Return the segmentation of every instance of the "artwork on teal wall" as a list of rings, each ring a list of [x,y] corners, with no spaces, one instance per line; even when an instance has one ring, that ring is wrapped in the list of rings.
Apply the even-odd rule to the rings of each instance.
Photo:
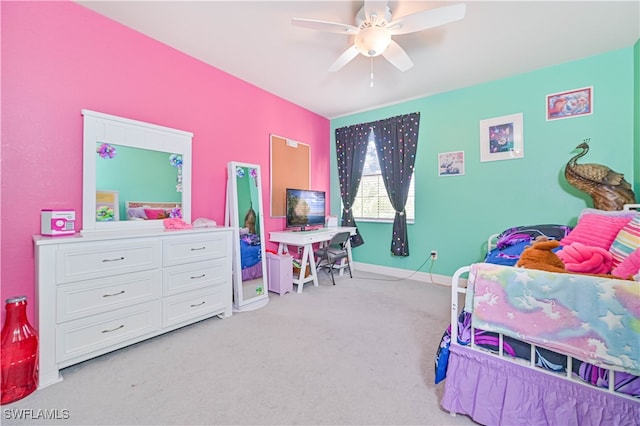
[[[482,162],[523,158],[524,154],[523,145],[523,113],[518,113],[480,121],[480,161]]]
[[[464,175],[464,151],[458,151],[454,152],[438,153],[438,162],[439,168],[438,175],[442,177],[443,176],[459,176]]]
[[[546,100],[546,116],[547,121],[587,115],[593,114],[593,87],[587,87],[558,93],[547,95]]]

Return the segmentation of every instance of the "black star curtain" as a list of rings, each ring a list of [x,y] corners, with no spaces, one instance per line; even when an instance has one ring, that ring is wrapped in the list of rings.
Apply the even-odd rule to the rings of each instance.
[[[391,254],[398,256],[409,256],[409,249],[405,208],[414,168],[417,147],[420,113],[411,113],[376,122],[373,127],[376,149],[383,179],[390,201],[395,212],[391,245]]]
[[[356,196],[362,175],[368,142],[368,138],[371,126],[367,124],[360,124],[341,128],[335,130],[337,162],[340,190],[343,206],[341,225],[350,227],[357,226],[351,209]],[[364,244],[364,241],[358,230],[356,234],[350,238],[351,247],[356,247]]]

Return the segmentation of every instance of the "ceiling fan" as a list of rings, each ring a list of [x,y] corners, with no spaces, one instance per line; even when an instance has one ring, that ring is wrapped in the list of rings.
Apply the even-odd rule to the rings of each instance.
[[[421,31],[439,26],[462,19],[465,15],[466,4],[459,4],[431,9],[405,16],[392,20],[392,13],[387,1],[365,0],[363,5],[356,15],[355,20],[356,26],[342,23],[336,23],[310,19],[292,18],[292,25],[318,30],[355,36],[353,45],[343,52],[334,63],[330,66],[329,71],[334,72],[342,68],[359,54],[372,58],[381,55],[394,66],[404,72],[412,67],[413,63],[403,48],[393,40],[391,36]]]

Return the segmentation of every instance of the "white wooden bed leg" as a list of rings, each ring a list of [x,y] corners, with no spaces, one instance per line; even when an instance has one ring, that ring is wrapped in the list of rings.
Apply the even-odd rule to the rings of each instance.
[[[450,412],[450,416],[455,417],[456,417],[457,414],[454,412]]]

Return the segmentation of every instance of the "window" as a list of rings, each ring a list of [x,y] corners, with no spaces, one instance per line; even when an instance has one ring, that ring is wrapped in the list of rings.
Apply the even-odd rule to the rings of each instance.
[[[360,184],[357,195],[352,209],[355,220],[390,221],[394,220],[395,212],[389,200],[381,173],[376,150],[375,145],[373,132],[371,132],[369,138],[363,171],[363,175]],[[407,202],[405,208],[408,222],[413,222],[415,215],[415,211],[414,207],[415,203],[414,180],[412,175]]]

